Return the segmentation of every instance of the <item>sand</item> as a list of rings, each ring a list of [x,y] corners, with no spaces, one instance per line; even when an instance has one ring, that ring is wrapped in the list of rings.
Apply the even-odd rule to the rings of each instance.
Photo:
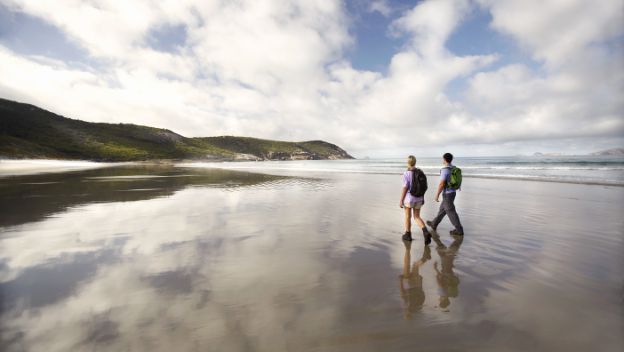
[[[315,174],[310,177],[279,177],[236,172],[181,168],[126,167],[15,177],[0,179],[0,238],[1,350],[6,351],[130,350],[143,351],[376,351],[383,349],[390,351],[620,351],[624,346],[623,328],[624,282],[624,187],[467,178],[455,203],[467,233],[462,240],[450,236],[448,219],[439,226],[437,241],[427,249],[414,231],[415,242],[407,244],[401,240],[403,210],[398,207],[400,175]],[[437,205],[429,192],[422,211],[426,219],[435,215]]]

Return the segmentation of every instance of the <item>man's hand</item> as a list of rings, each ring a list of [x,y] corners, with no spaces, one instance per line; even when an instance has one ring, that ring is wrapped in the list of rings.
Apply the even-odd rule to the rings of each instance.
[[[435,201],[438,202],[439,202],[439,196],[440,195],[436,196]]]
[[[401,207],[399,208],[404,208],[404,205],[402,201],[401,201],[399,205]]]

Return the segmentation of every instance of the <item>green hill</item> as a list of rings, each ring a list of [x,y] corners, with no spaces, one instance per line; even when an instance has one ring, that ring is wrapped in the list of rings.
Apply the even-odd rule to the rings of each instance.
[[[240,159],[263,160],[352,159],[350,155],[338,146],[322,141],[289,142],[230,136],[194,138],[184,137],[169,130],[130,124],[92,123],[63,117],[31,105],[0,99],[0,158],[38,158],[75,159],[101,161],[134,161],[164,159],[203,159],[236,160]]]

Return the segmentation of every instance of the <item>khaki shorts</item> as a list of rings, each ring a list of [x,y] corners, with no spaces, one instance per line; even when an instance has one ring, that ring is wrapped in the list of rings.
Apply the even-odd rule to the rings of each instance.
[[[419,209],[423,206],[424,202],[425,201],[416,201],[418,202],[414,202],[410,203],[406,202],[404,204],[405,207],[413,209]]]

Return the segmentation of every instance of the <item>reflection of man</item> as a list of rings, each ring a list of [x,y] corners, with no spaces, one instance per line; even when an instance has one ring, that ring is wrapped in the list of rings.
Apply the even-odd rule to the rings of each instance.
[[[458,276],[453,271],[455,257],[463,241],[463,237],[457,236],[454,241],[448,248],[440,246],[436,249],[440,258],[441,266],[441,271],[438,267],[438,261],[434,262],[434,268],[436,272],[436,280],[438,285],[439,299],[439,307],[446,310],[450,304],[450,298],[456,298],[458,295],[458,289],[460,281]]]
[[[419,273],[419,269],[427,260],[431,259],[430,249],[428,246],[424,246],[424,251],[421,258],[417,261],[413,263],[413,266],[410,265],[411,259],[411,241],[403,241],[406,250],[404,258],[403,273],[399,275],[400,283],[400,293],[404,303],[404,313],[405,319],[411,319],[414,312],[415,312],[421,309],[425,300],[425,296],[422,284],[422,277]]]

